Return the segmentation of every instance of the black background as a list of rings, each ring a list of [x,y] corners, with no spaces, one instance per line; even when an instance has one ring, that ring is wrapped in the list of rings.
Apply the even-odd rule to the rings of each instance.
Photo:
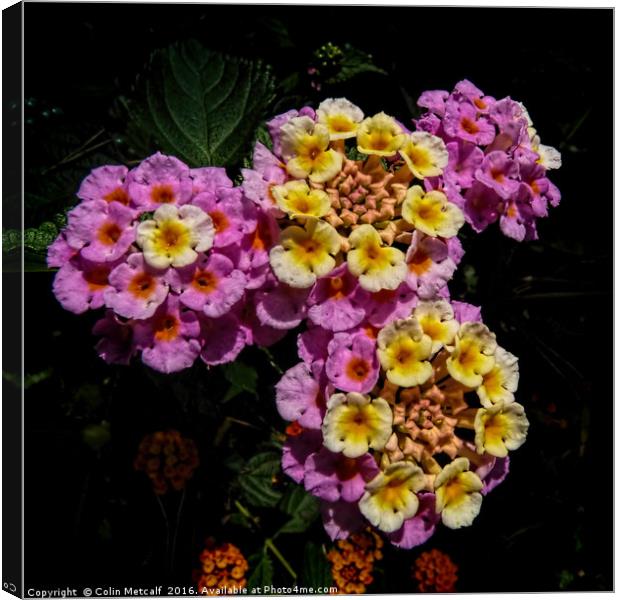
[[[455,296],[483,306],[483,316],[502,344],[521,358],[520,399],[532,423],[527,444],[513,454],[511,476],[487,498],[473,526],[456,532],[442,528],[424,547],[447,551],[459,566],[458,591],[610,590],[612,583],[612,11],[567,9],[489,9],[291,6],[25,4],[25,96],[34,100],[26,111],[26,167],[49,160],[40,141],[53,142],[68,125],[86,136],[100,124],[116,134],[122,147],[122,125],[110,110],[118,96],[129,94],[135,77],[154,49],[190,37],[236,56],[259,57],[272,64],[278,80],[310,64],[312,52],[324,42],[350,43],[368,52],[389,75],[364,74],[342,86],[325,87],[315,98],[343,94],[370,114],[382,109],[406,122],[411,114],[407,101],[426,89],[448,89],[465,77],[496,98],[508,95],[526,104],[544,142],[562,149],[564,167],[550,176],[564,194],[562,202],[539,227],[541,242],[518,244],[501,236],[496,225],[478,237],[469,231],[463,239],[467,252],[451,290]],[[230,499],[227,484],[232,476],[223,463],[228,447],[213,448],[211,441],[223,416],[232,414],[263,427],[282,426],[273,406],[273,385],[278,377],[259,351],[245,350],[241,360],[258,368],[260,400],[240,398],[223,408],[216,401],[226,389],[216,369],[209,375],[201,364],[176,377],[158,377],[139,364],[130,369],[108,367],[95,356],[90,329],[95,318],[64,313],[51,294],[52,273],[27,273],[25,286],[26,374],[52,368],[52,376],[26,391],[26,586],[191,584],[191,574],[206,535],[235,542],[249,555],[254,540],[242,529],[221,523]],[[147,483],[131,470],[138,442],[145,433],[174,426],[198,441],[202,466],[195,476],[185,505],[175,570],[163,576],[160,563],[161,515]],[[381,564],[370,592],[415,591],[407,570],[421,549],[404,552],[393,549]],[[103,418],[112,423],[111,441],[98,454],[82,442],[81,428]],[[228,442],[245,459],[251,457],[262,437],[252,430]],[[273,349],[282,369],[295,363],[290,340]],[[300,542],[290,535],[281,548],[294,564],[301,564]],[[309,534],[322,544],[327,540],[318,524]],[[313,93],[303,75],[298,88],[311,100]],[[41,222],[35,208],[26,213],[27,225]],[[63,111],[58,118],[42,114],[55,106]],[[282,30],[294,44],[283,49]]]

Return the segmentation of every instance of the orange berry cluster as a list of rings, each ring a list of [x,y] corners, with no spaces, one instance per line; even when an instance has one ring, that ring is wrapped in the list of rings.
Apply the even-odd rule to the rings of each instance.
[[[194,577],[197,582],[198,593],[206,595],[221,595],[229,593],[237,593],[247,585],[246,573],[249,567],[247,561],[237,546],[227,543],[216,546],[215,541],[210,538],[200,556],[201,568],[194,573]]]
[[[383,557],[381,550],[383,542],[379,536],[371,530],[354,534],[347,539],[337,541],[336,546],[327,553],[327,557],[332,566],[332,577],[339,594],[365,593],[366,586],[373,582],[372,574],[375,561]]]
[[[170,486],[177,491],[183,489],[187,481],[199,464],[198,452],[194,440],[182,437],[177,430],[159,431],[145,436],[141,442],[134,463],[134,468],[139,471],[144,471],[151,480],[155,493],[159,495],[165,494]]]
[[[458,579],[457,573],[458,568],[448,555],[436,549],[432,549],[431,551],[423,552],[416,560],[413,567],[413,576],[418,582],[418,588],[421,593],[432,592],[454,592],[456,583]]]

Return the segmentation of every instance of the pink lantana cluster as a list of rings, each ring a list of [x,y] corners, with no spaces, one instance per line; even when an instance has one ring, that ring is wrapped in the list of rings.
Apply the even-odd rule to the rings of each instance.
[[[332,539],[341,539],[374,525],[394,545],[407,549],[423,543],[432,536],[439,521],[451,529],[471,525],[478,513],[484,496],[503,480],[508,470],[508,451],[517,449],[524,441],[529,426],[522,406],[514,400],[518,382],[518,359],[498,345],[494,336],[480,320],[480,309],[465,303],[440,299],[419,301],[416,306],[379,329],[366,320],[345,331],[332,331],[314,324],[297,338],[300,362],[288,370],[276,386],[276,404],[281,416],[292,423],[286,429],[288,436],[283,448],[282,465],[284,472],[320,500],[325,530]]]
[[[177,158],[156,153],[131,170],[123,166],[104,166],[94,169],[83,181],[77,194],[81,202],[68,213],[67,226],[48,249],[48,265],[59,269],[54,279],[53,292],[64,308],[77,314],[104,307],[104,316],[95,324],[93,332],[101,337],[96,350],[109,363],[127,364],[134,355],[141,354],[142,361],[154,369],[167,373],[190,367],[199,356],[208,366],[232,361],[246,344],[268,345],[285,334],[258,319],[247,307],[264,304],[273,279],[269,269],[268,252],[277,234],[277,226],[271,216],[246,197],[240,187],[235,187],[222,168],[211,167],[191,169]]]
[[[503,234],[518,241],[537,239],[536,220],[547,216],[549,205],[556,207],[560,201],[560,191],[547,177],[547,171],[561,167],[561,155],[555,148],[542,144],[524,105],[508,97],[498,100],[486,95],[469,81],[463,79],[451,92],[436,90],[423,92],[417,103],[428,111],[415,122],[416,129],[440,137],[445,143],[450,158],[441,176],[425,180],[426,189],[442,189],[453,203],[461,208],[468,223],[478,233],[497,220]]]

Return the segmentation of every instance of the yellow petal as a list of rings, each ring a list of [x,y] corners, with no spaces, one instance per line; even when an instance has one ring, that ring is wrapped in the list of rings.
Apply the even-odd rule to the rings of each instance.
[[[440,237],[449,238],[455,236],[464,223],[464,217],[462,211],[448,200],[444,193],[437,190],[432,190],[426,193],[420,186],[414,186],[408,189],[402,208],[402,215],[405,220],[419,230],[432,237]]]

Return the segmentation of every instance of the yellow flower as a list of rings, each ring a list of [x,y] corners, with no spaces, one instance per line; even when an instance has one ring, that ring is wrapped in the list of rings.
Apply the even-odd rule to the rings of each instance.
[[[346,457],[353,458],[363,455],[371,448],[381,451],[392,433],[392,412],[387,402],[381,398],[370,399],[370,397],[355,392],[351,392],[346,394],[340,393],[332,395],[327,404],[327,411],[323,421],[322,429],[324,440],[324,445],[333,452],[342,452]]]
[[[419,507],[419,501],[416,493],[424,487],[426,479],[421,468],[411,462],[402,461],[391,464],[366,485],[366,490],[359,502],[360,511],[375,527],[387,533],[393,532],[399,529],[405,520],[415,516]]]
[[[395,320],[380,331],[378,335],[378,348],[377,352],[381,365],[386,372],[386,377],[391,383],[403,387],[411,387],[423,384],[429,379],[433,371],[431,364],[428,360],[431,356],[433,343],[430,337],[424,333],[422,327],[416,318],[411,317],[403,320]]]
[[[491,371],[495,363],[494,354],[497,346],[494,335],[483,323],[463,323],[456,336],[454,349],[447,361],[447,369],[452,377],[467,387],[476,388],[482,384],[484,375]]]
[[[329,132],[330,140],[335,140],[344,139],[355,137],[359,124],[364,118],[363,112],[354,104],[344,98],[328,98],[319,105],[316,112],[318,122],[326,126]]]
[[[514,402],[507,405],[501,403],[489,408],[482,408],[477,411],[474,424],[475,428],[475,440],[477,452],[482,455],[485,451],[492,456],[501,457],[507,456],[509,450],[517,450],[525,441],[529,424],[522,405]]]
[[[454,237],[464,222],[463,212],[455,205],[448,200],[444,193],[437,190],[426,192],[419,186],[412,186],[408,191],[402,207],[402,215],[405,220],[419,230],[432,237],[442,237],[447,238]]]
[[[432,354],[437,353],[442,347],[452,343],[455,335],[459,328],[459,324],[454,318],[453,310],[450,304],[444,300],[439,300],[435,301],[423,301],[419,302],[412,315],[417,319],[421,326],[424,333],[432,339]]]
[[[320,123],[316,123],[308,117],[295,117],[281,127],[282,141],[282,157],[287,161],[286,165],[288,173],[294,177],[301,179],[307,178],[316,183],[323,183],[335,177],[341,170],[343,159],[343,155],[335,150],[329,148],[330,135],[327,127]]]
[[[391,117],[382,112],[362,121],[357,132],[357,143],[358,151],[365,154],[381,156],[392,156],[400,149],[406,137],[400,125]]]
[[[420,179],[427,177],[432,177],[441,175],[448,162],[448,153],[445,144],[442,139],[427,132],[414,132],[408,137],[400,151],[401,155],[414,176]]]
[[[328,194],[322,190],[314,189],[311,190],[305,181],[301,180],[296,180],[287,182],[283,185],[274,186],[271,191],[279,208],[288,214],[291,218],[300,217],[321,217],[328,213],[331,206]]]
[[[211,248],[215,233],[215,229],[211,218],[203,210],[196,206],[185,205],[178,208],[173,205],[166,204],[159,207],[155,212],[152,220],[146,220],[139,224],[137,231],[137,244],[142,248],[145,261],[154,268],[181,267],[191,264],[197,259],[197,252],[202,252]]]
[[[463,457],[459,457],[443,468],[436,478],[434,483],[436,498],[436,512],[441,514],[442,522],[448,527],[454,529],[471,525],[480,510],[483,496],[479,493],[483,486],[482,482],[478,476],[469,470],[469,460]]]
[[[404,281],[407,271],[404,254],[399,249],[388,247],[382,247],[381,237],[373,226],[365,224],[358,227],[349,235],[349,242],[352,248],[347,255],[347,260],[349,271],[359,278],[359,282],[362,288],[375,293],[383,289],[395,290]]]
[[[495,404],[501,403],[508,404],[514,401],[514,393],[518,386],[519,377],[518,362],[518,358],[500,347],[497,347],[495,354],[495,363],[492,369],[488,373],[483,376],[483,382],[477,389],[478,395],[483,406],[489,408]]]
[[[270,250],[270,263],[277,278],[284,283],[296,288],[307,288],[314,284],[317,278],[327,274],[334,268],[336,260],[332,257],[340,251],[341,240],[339,235],[333,227],[326,223],[310,217],[305,224],[305,229],[298,226],[290,226],[281,233],[281,243]]]

